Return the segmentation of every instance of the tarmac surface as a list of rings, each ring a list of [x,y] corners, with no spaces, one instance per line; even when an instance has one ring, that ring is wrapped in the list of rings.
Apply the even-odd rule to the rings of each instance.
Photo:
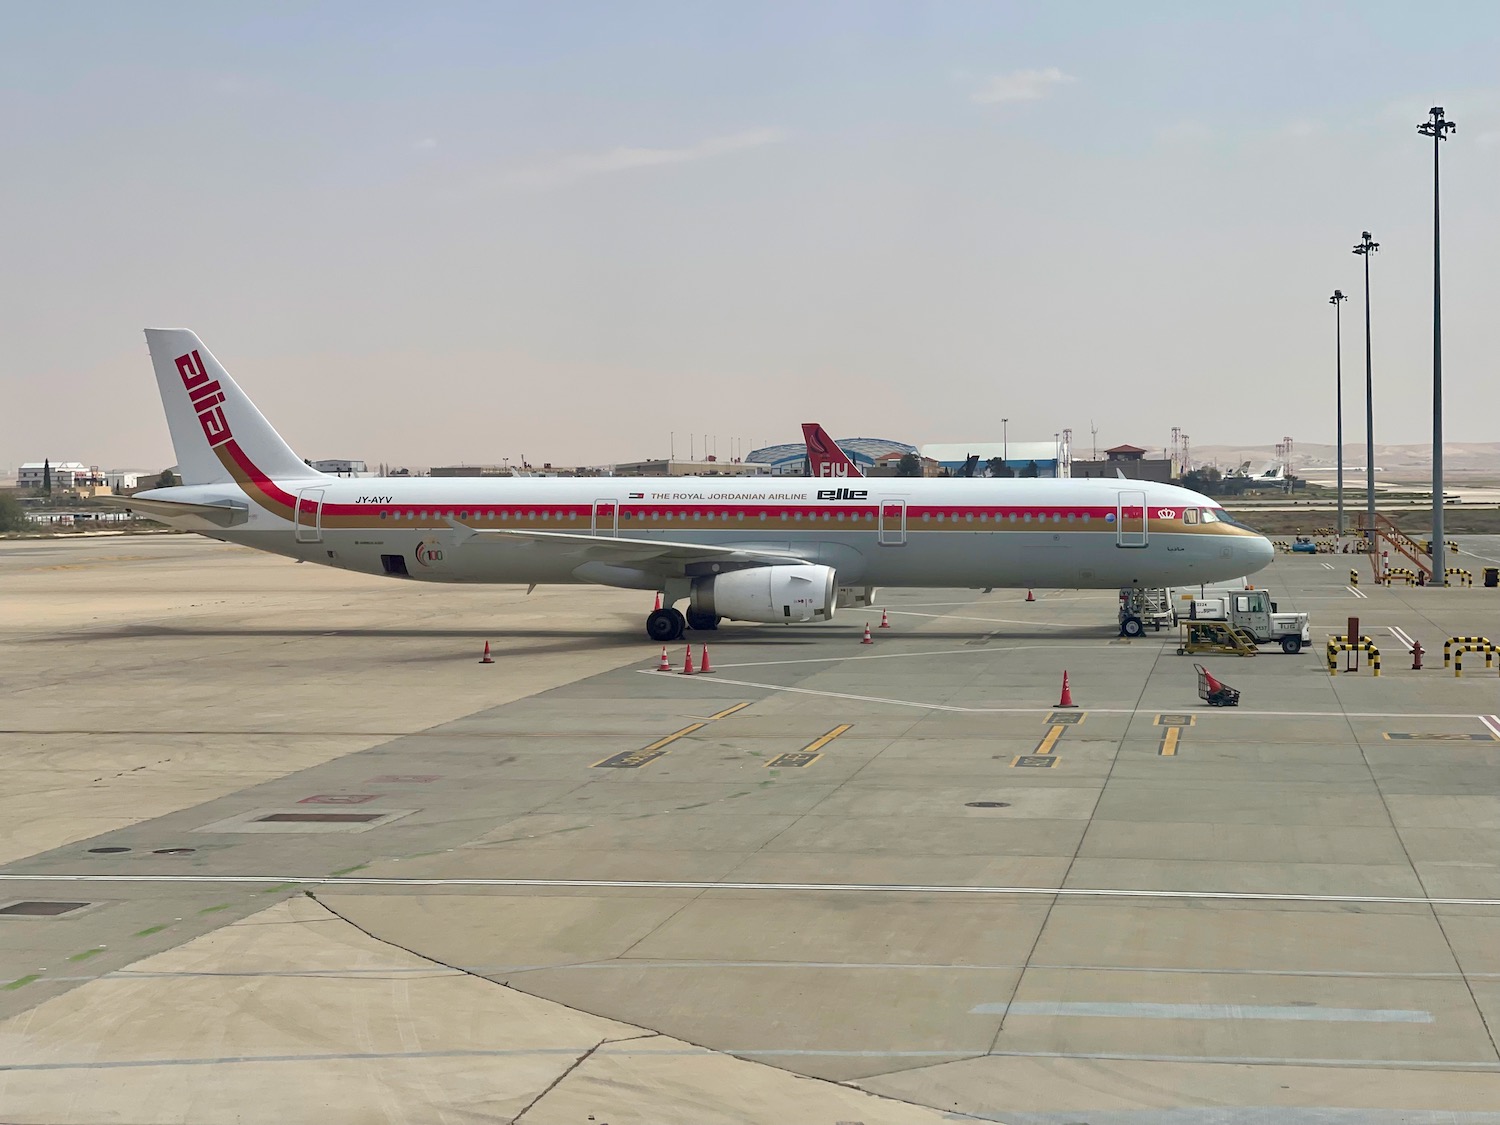
[[[1458,679],[1441,662],[1448,635],[1500,635],[1500,590],[1380,588],[1357,556],[1283,556],[1254,580],[1313,618],[1314,651],[1293,655],[1178,657],[1175,633],[1118,639],[1110,591],[888,591],[891,626],[861,646],[862,611],[814,627],[726,626],[708,635],[713,675],[660,674],[638,593],[587,589],[453,589],[348,575],[185,536],[0,542],[0,749],[8,766],[0,803],[0,1122],[413,1122],[636,1123],[1000,1121],[1020,1125],[1500,1124],[1500,675],[1472,653]],[[1382,671],[1329,674],[1322,642],[1353,614],[1382,651]],[[1195,659],[1244,693],[1238,709],[1206,708],[1196,695]],[[1428,668],[1412,672],[1402,636],[1421,640]],[[1500,557],[1496,541],[1469,537],[1463,550]],[[1056,707],[1065,668],[1077,709]]]

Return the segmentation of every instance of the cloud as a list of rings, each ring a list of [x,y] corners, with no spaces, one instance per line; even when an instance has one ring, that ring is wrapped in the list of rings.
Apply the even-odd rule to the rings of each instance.
[[[1320,121],[1309,119],[1298,119],[1291,122],[1278,131],[1282,138],[1290,140],[1307,140],[1320,136],[1323,132],[1323,126]]]
[[[1212,141],[1215,135],[1211,127],[1200,121],[1185,120],[1159,128],[1156,135],[1159,142],[1169,144],[1202,144]]]
[[[980,80],[971,92],[971,100],[980,104],[993,104],[1041,100],[1056,86],[1077,81],[1054,66],[1042,69],[1016,71],[1008,74],[991,76]]]
[[[414,143],[413,148],[418,151],[424,151],[436,149],[438,145],[437,139],[430,137],[426,137]]]
[[[531,187],[556,186],[593,176],[663,165],[688,163],[781,142],[787,134],[776,128],[758,128],[743,132],[707,139],[687,147],[665,148],[620,147],[598,152],[573,154],[511,172],[504,177],[504,182],[514,186]]]

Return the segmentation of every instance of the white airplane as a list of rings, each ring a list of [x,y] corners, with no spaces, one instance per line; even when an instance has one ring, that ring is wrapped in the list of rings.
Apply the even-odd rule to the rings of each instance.
[[[679,639],[685,628],[714,628],[721,619],[784,623],[829,620],[844,597],[869,599],[875,586],[980,588],[1041,586],[1106,589],[1198,585],[1254,573],[1274,558],[1268,539],[1233,522],[1213,500],[1175,486],[1120,480],[938,479],[870,478],[829,487],[827,481],[779,478],[343,478],[317,473],[295,455],[192,331],[173,329],[145,332],[184,485],[140,492],[123,503],[171,526],[296,559],[397,579],[460,583],[591,584],[662,592],[664,606],[647,617],[646,631],[655,642]]]

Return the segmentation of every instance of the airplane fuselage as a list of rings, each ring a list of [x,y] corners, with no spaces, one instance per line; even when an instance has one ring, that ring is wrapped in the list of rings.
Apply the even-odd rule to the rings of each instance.
[[[1225,580],[1251,573],[1271,560],[1271,547],[1261,535],[1229,522],[1213,501],[1175,486],[1120,480],[1079,480],[868,478],[854,480],[694,478],[322,478],[295,481],[253,480],[148,491],[139,498],[210,504],[234,501],[243,508],[244,521],[225,528],[189,515],[169,519],[175,526],[279,554],[359,572],[428,581],[471,583],[600,583],[649,589],[658,583],[647,574],[638,580],[615,558],[605,572],[590,560],[590,546],[520,539],[483,532],[515,531],[693,544],[782,554],[835,568],[841,586],[1106,588],[1182,585]]]

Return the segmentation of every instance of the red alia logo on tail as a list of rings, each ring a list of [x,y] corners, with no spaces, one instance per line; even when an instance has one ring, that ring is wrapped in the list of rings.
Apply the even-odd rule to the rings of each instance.
[[[210,381],[198,350],[178,357],[175,363],[210,447],[216,447],[233,438],[232,432],[222,410],[225,397],[217,380]]]
[[[844,478],[863,476],[859,470],[839,446],[830,439],[818,423],[804,423],[802,427],[808,455],[809,470],[812,476]]]

